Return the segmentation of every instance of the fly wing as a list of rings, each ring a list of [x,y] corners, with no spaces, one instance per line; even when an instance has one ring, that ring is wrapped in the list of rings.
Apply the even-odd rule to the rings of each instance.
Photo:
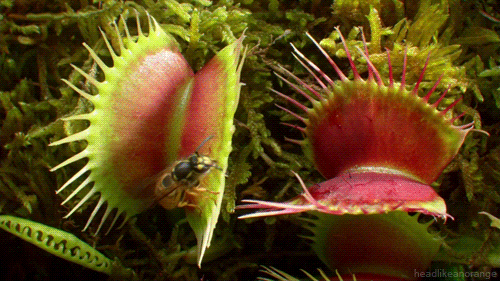
[[[186,184],[182,181],[176,181],[172,178],[171,169],[167,169],[162,175],[158,177],[155,188],[156,202],[163,207],[168,210],[178,207],[179,203],[182,199],[184,192],[188,188]]]

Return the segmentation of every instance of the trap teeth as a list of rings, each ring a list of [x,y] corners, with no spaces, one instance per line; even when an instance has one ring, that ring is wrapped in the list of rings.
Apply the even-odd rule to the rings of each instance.
[[[85,139],[88,144],[85,150],[56,166],[53,171],[83,158],[88,158],[88,163],[59,189],[59,193],[85,174],[87,177],[63,203],[68,202],[89,184],[94,183],[91,189],[75,206],[66,217],[70,216],[95,194],[100,194],[100,198],[84,229],[88,228],[101,207],[107,206],[97,230],[97,234],[113,209],[118,209],[109,229],[113,227],[119,216],[123,214],[126,220],[152,206],[157,198],[156,178],[165,168],[195,152],[206,155],[224,172],[227,167],[227,159],[231,150],[232,126],[240,90],[240,75],[244,59],[241,55],[243,36],[223,49],[195,75],[180,51],[174,38],[163,30],[153,17],[148,15],[149,29],[147,35],[142,32],[137,14],[138,36],[133,39],[124,21],[125,41],[114,24],[120,52],[115,52],[102,31],[104,40],[113,61],[113,67],[106,65],[88,45],[84,46],[104,74],[105,81],[98,81],[78,67],[73,67],[98,90],[98,95],[91,95],[65,80],[70,87],[93,104],[94,109],[92,113],[66,118],[66,120],[81,119],[91,121],[88,129],[51,144],[56,145]],[[209,245],[219,214],[225,180],[223,173],[208,173],[200,182],[200,186],[218,194],[215,201],[210,198],[196,202],[202,213],[186,208],[187,218],[198,239],[198,263],[200,263],[205,250]],[[201,148],[204,141],[211,141]]]

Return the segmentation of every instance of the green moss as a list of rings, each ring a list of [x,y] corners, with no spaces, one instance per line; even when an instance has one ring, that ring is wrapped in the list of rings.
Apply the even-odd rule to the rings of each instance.
[[[387,81],[388,70],[385,46],[389,49],[396,79],[401,77],[403,50],[408,49],[408,87],[416,82],[429,52],[430,60],[421,88],[429,90],[440,75],[445,74],[437,92],[453,86],[442,105],[447,106],[459,96],[465,97],[455,110],[466,113],[463,122],[475,121],[476,127],[492,134],[488,139],[475,133],[468,137],[458,156],[435,185],[446,200],[455,221],[439,227],[450,233],[472,233],[482,239],[490,233],[489,220],[478,218],[477,212],[482,210],[498,217],[500,176],[500,64],[498,8],[496,1],[429,0],[415,1],[382,0],[368,1],[296,1],[242,0],[209,1],[205,0],[126,1],[0,1],[0,209],[2,213],[26,217],[79,235],[88,215],[75,214],[74,222],[61,219],[68,211],[59,205],[65,194],[55,195],[55,190],[79,169],[78,165],[62,169],[59,173],[51,174],[48,169],[86,147],[84,142],[58,147],[46,147],[50,141],[79,131],[89,124],[73,122],[64,124],[57,118],[91,111],[91,106],[61,82],[61,77],[92,92],[92,88],[69,64],[75,64],[98,78],[102,76],[81,44],[85,42],[106,60],[109,55],[100,36],[99,26],[116,46],[118,42],[109,23],[121,16],[134,18],[136,9],[145,23],[146,11],[157,19],[163,28],[175,36],[192,67],[197,71],[216,53],[245,32],[249,52],[243,69],[241,99],[237,113],[222,215],[215,236],[216,242],[229,232],[240,248],[198,268],[183,259],[185,252],[195,244],[195,238],[187,225],[172,215],[154,208],[137,218],[137,228],[127,226],[106,236],[83,236],[88,244],[95,243],[104,254],[117,257],[146,280],[200,280],[204,275],[208,279],[247,280],[256,278],[259,264],[280,266],[276,260],[286,260],[313,273],[319,262],[297,235],[304,231],[279,217],[270,225],[237,221],[233,212],[241,197],[284,202],[302,191],[288,170],[298,171],[308,185],[320,182],[321,178],[298,146],[285,141],[284,137],[302,139],[301,134],[279,123],[291,119],[273,104],[282,102],[269,88],[294,96],[272,73],[279,64],[307,80],[305,70],[294,60],[289,43],[293,44],[324,69],[330,69],[304,33],[309,33],[327,49],[345,72],[349,70],[334,27],[339,26],[361,71],[365,71],[364,60],[354,46],[363,47],[359,26],[363,28],[368,44],[371,59]],[[130,33],[135,34],[135,25],[129,20]],[[145,236],[130,235],[136,229]],[[295,270],[292,275],[303,275]]]
[[[369,22],[368,28],[364,28],[365,36],[370,39],[367,43],[371,61],[380,72],[387,84],[388,78],[387,56],[385,48],[390,49],[391,62],[393,66],[393,75],[397,80],[402,74],[403,56],[407,53],[407,64],[406,81],[410,88],[416,83],[425,64],[427,57],[430,56],[428,65],[421,86],[425,90],[429,90],[442,74],[443,80],[438,87],[442,93],[448,86],[452,87],[448,100],[441,105],[445,107],[469,88],[475,91],[476,96],[483,98],[476,86],[476,81],[467,77],[465,67],[456,65],[461,53],[461,45],[453,44],[448,36],[449,30],[441,31],[449,17],[447,5],[440,4],[430,5],[431,1],[422,1],[413,21],[404,18],[400,20],[392,27],[384,27],[378,11],[373,8],[366,15]],[[364,58],[354,47],[356,46],[363,49],[363,43],[361,39],[361,29],[353,28],[348,34],[346,40],[352,56],[360,63],[360,72],[366,72],[367,70]],[[330,37],[321,41],[321,45],[328,51],[338,57],[345,58],[346,54],[341,44],[337,44],[338,38],[337,32],[333,31]],[[433,99],[437,99],[437,93]]]

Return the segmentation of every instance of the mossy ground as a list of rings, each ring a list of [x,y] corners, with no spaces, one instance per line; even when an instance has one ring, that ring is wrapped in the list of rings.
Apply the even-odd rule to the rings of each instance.
[[[394,50],[390,57],[394,65],[402,64],[402,50],[408,47],[409,65],[407,84],[415,83],[430,51],[431,58],[422,87],[430,89],[440,74],[444,73],[441,90],[452,84],[448,104],[463,94],[465,100],[455,108],[465,113],[464,122],[475,120],[477,128],[490,132],[490,138],[471,133],[459,154],[434,185],[447,202],[450,214],[456,219],[438,227],[451,238],[467,234],[485,241],[474,253],[471,263],[481,270],[492,268],[483,258],[500,243],[499,231],[490,228],[488,218],[477,214],[481,210],[499,217],[500,189],[500,5],[494,0],[448,0],[395,1],[324,1],[312,0],[290,1],[265,0],[217,1],[198,0],[184,1],[167,0],[121,1],[25,1],[3,0],[0,4],[0,207],[1,213],[24,217],[74,233],[110,257],[118,257],[125,266],[133,268],[143,280],[254,280],[259,274],[259,265],[273,266],[300,276],[299,267],[312,272],[322,265],[298,234],[307,234],[299,225],[278,217],[254,222],[237,220],[234,211],[235,202],[243,198],[282,201],[300,193],[300,187],[288,170],[298,171],[309,185],[322,180],[310,161],[304,158],[299,146],[286,142],[284,137],[302,139],[297,131],[279,124],[291,118],[275,107],[274,103],[284,104],[269,88],[294,95],[273,73],[279,63],[301,77],[306,78],[305,71],[291,56],[290,42],[334,77],[334,73],[304,34],[309,31],[331,53],[342,69],[348,73],[348,65],[333,28],[339,24],[349,47],[363,46],[358,27],[363,26],[375,66],[386,76],[384,47]],[[249,49],[241,80],[245,84],[242,88],[240,103],[235,119],[235,131],[221,219],[215,232],[215,239],[200,270],[190,262],[194,253],[188,251],[197,242],[179,210],[166,213],[162,208],[155,208],[138,216],[137,221],[107,235],[95,237],[80,231],[93,208],[88,208],[66,220],[61,219],[69,210],[59,205],[63,198],[54,191],[80,168],[76,164],[51,174],[49,169],[84,148],[85,142],[49,148],[47,143],[86,127],[85,122],[62,123],[58,117],[90,111],[89,105],[60,80],[65,78],[89,91],[94,90],[69,64],[75,64],[96,76],[100,75],[81,42],[87,42],[104,60],[111,61],[98,31],[100,26],[116,45],[110,23],[122,14],[134,17],[134,8],[144,17],[146,10],[158,20],[164,29],[175,36],[191,66],[197,71],[217,52],[240,36],[246,28],[245,43]],[[93,273],[44,253],[25,243],[1,232],[0,270],[12,280],[52,280],[67,276],[66,269],[71,268],[71,276],[87,280]],[[16,267],[6,262],[16,255]],[[363,58],[357,55],[356,62],[362,65]]]

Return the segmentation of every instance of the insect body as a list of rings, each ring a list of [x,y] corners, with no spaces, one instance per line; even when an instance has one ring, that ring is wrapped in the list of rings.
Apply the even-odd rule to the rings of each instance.
[[[199,180],[200,176],[204,174],[209,172],[211,168],[215,168],[221,170],[221,168],[217,166],[216,162],[207,156],[199,155],[197,151],[195,153],[188,158],[189,159],[178,161],[171,172],[172,179],[175,181],[186,181],[190,185],[195,186],[199,184]]]
[[[222,169],[218,166],[216,161],[207,156],[198,154],[198,150],[213,136],[210,136],[202,142],[195,151],[195,152],[186,159],[178,161],[164,171],[156,184],[156,188],[157,202],[165,208],[170,209],[188,206],[199,207],[188,198],[198,197],[203,192],[215,193],[199,186],[200,180],[214,168],[222,171]]]

